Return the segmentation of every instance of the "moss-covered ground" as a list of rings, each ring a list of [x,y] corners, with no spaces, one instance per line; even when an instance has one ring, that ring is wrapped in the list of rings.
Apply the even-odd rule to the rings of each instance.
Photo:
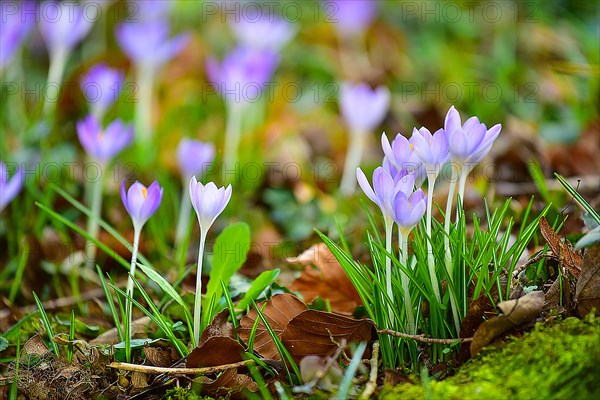
[[[521,338],[515,338],[506,343],[484,349],[479,356],[460,367],[456,375],[441,381],[423,380],[421,385],[404,384],[392,388],[387,386],[380,395],[381,400],[404,399],[442,399],[446,400],[495,399],[600,399],[600,318],[589,316],[583,320],[573,318],[537,325],[535,329]]]

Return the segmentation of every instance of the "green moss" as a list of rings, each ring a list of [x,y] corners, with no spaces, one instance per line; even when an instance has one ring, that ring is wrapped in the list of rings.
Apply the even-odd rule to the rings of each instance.
[[[425,381],[423,385],[403,385],[385,388],[379,397],[384,400],[401,399],[405,400],[414,399],[503,399],[513,398],[526,399],[600,399],[600,318],[591,316],[583,320],[571,318],[548,325],[538,324],[534,331],[497,347],[488,347],[475,359],[462,366],[456,375],[442,381]]]
[[[201,396],[189,390],[182,387],[174,387],[176,388],[169,389],[166,393],[161,400],[215,400],[211,397],[205,396]]]

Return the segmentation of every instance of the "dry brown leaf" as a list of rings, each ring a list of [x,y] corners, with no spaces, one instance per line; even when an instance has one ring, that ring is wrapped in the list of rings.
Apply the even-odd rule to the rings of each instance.
[[[201,347],[203,343],[207,341],[210,337],[228,337],[233,338],[233,325],[229,321],[229,310],[227,308],[216,314],[210,324],[206,328],[203,332],[199,340],[198,347]]]
[[[588,314],[593,308],[600,311],[600,245],[596,245],[591,247],[586,248],[583,259],[582,272],[577,282],[576,286],[575,299],[578,303],[578,311],[581,316]]]
[[[234,400],[247,398],[242,392],[245,388],[251,392],[258,392],[259,389],[257,384],[248,376],[244,374],[239,374],[237,368],[233,368],[227,370],[222,373],[215,379],[205,376],[198,377],[193,381],[202,384],[202,393],[217,398],[225,397]]]
[[[583,261],[582,257],[571,249],[568,245],[561,241],[561,239],[550,226],[545,218],[541,216],[539,224],[542,235],[547,242],[552,252],[560,259],[562,264],[568,269],[571,274],[577,277],[581,272],[581,268]]]
[[[289,287],[290,290],[301,293],[305,301],[309,303],[320,297],[324,299],[328,299],[332,310],[336,312],[348,315],[352,315],[353,311],[362,303],[359,295],[349,278],[335,257],[324,243],[320,243],[303,252],[300,256],[286,259],[288,263],[304,265],[305,268],[300,277],[293,282]]]
[[[314,310],[305,310],[291,320],[284,329],[281,339],[286,348],[297,363],[306,355],[316,355],[325,356],[334,351],[342,340],[348,342],[369,342],[373,336],[374,326],[371,320],[364,319],[358,320],[337,314]]]
[[[470,347],[471,353],[471,357],[475,357],[483,347],[492,342],[495,338],[508,330],[530,321],[537,317],[543,309],[544,303],[544,293],[541,291],[534,291],[518,299],[505,301],[498,304],[503,314],[484,322],[476,331]]]
[[[172,352],[170,348],[164,349],[160,347],[156,347],[146,346],[144,349],[144,353],[148,361],[150,361],[151,365],[159,367],[171,367],[176,360],[172,358]]]
[[[279,294],[264,302],[257,304],[257,307],[262,310],[263,315],[276,334],[280,337],[286,325],[296,316],[307,309],[306,305],[300,301],[297,297],[287,294]],[[254,341],[254,350],[265,358],[281,361],[281,359],[275,345],[272,340],[270,335],[263,323],[259,321],[256,331],[256,335]],[[248,343],[253,327],[258,316],[256,309],[254,309],[241,320],[237,331],[240,338],[246,343]]]

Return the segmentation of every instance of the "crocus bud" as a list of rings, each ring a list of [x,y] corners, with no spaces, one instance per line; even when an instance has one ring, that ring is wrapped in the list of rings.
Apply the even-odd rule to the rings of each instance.
[[[85,119],[77,123],[77,134],[81,144],[87,153],[98,161],[103,162],[107,162],[128,145],[133,140],[133,127],[124,124],[119,118],[111,123],[103,130],[98,121],[93,116],[88,115]]]
[[[164,189],[160,187],[156,180],[147,188],[138,181],[131,185],[127,192],[125,188],[125,180],[123,180],[121,187],[121,195],[122,201],[133,222],[134,230],[140,231],[149,218],[154,214],[161,202]]]
[[[447,162],[449,158],[449,148],[448,139],[446,133],[442,128],[432,134],[427,128],[423,127],[418,130],[415,127],[410,142],[413,146],[415,152],[422,162],[428,166],[436,166],[438,169],[443,164]]]
[[[0,69],[7,65],[35,23],[36,11],[36,2],[28,0],[20,2],[8,2],[2,5],[2,18],[0,18],[0,50]]]
[[[39,27],[43,38],[48,48],[51,57],[69,53],[89,32],[93,25],[93,21],[85,16],[82,7],[76,3],[70,2],[65,2],[45,1],[39,6],[40,14],[40,23]]]
[[[324,2],[325,12],[329,12],[336,24],[336,28],[341,36],[354,36],[363,34],[377,16],[377,2],[370,0],[333,0]]]
[[[414,192],[409,194],[399,191],[394,198],[394,220],[403,232],[410,232],[414,227],[423,217],[426,211],[427,205],[427,201],[426,197],[421,189],[419,189]]]
[[[189,189],[191,201],[198,218],[201,229],[206,233],[210,228],[216,219],[223,211],[227,205],[231,197],[232,192],[231,185],[228,185],[227,188],[223,187],[218,188],[212,181],[205,185],[197,181],[195,176],[190,179]]]
[[[232,30],[237,40],[244,45],[259,50],[268,49],[266,50],[278,51],[286,45],[296,33],[296,29],[288,22],[278,16],[264,12],[257,8],[249,8],[247,12],[236,14],[234,19],[230,23]]]

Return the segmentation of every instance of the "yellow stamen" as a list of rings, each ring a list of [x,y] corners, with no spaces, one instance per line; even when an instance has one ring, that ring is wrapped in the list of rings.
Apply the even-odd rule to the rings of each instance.
[[[412,143],[409,143],[409,147],[411,151],[414,151],[414,147]]]
[[[147,189],[145,186],[143,189],[142,187],[142,193],[145,200],[147,196]]]

